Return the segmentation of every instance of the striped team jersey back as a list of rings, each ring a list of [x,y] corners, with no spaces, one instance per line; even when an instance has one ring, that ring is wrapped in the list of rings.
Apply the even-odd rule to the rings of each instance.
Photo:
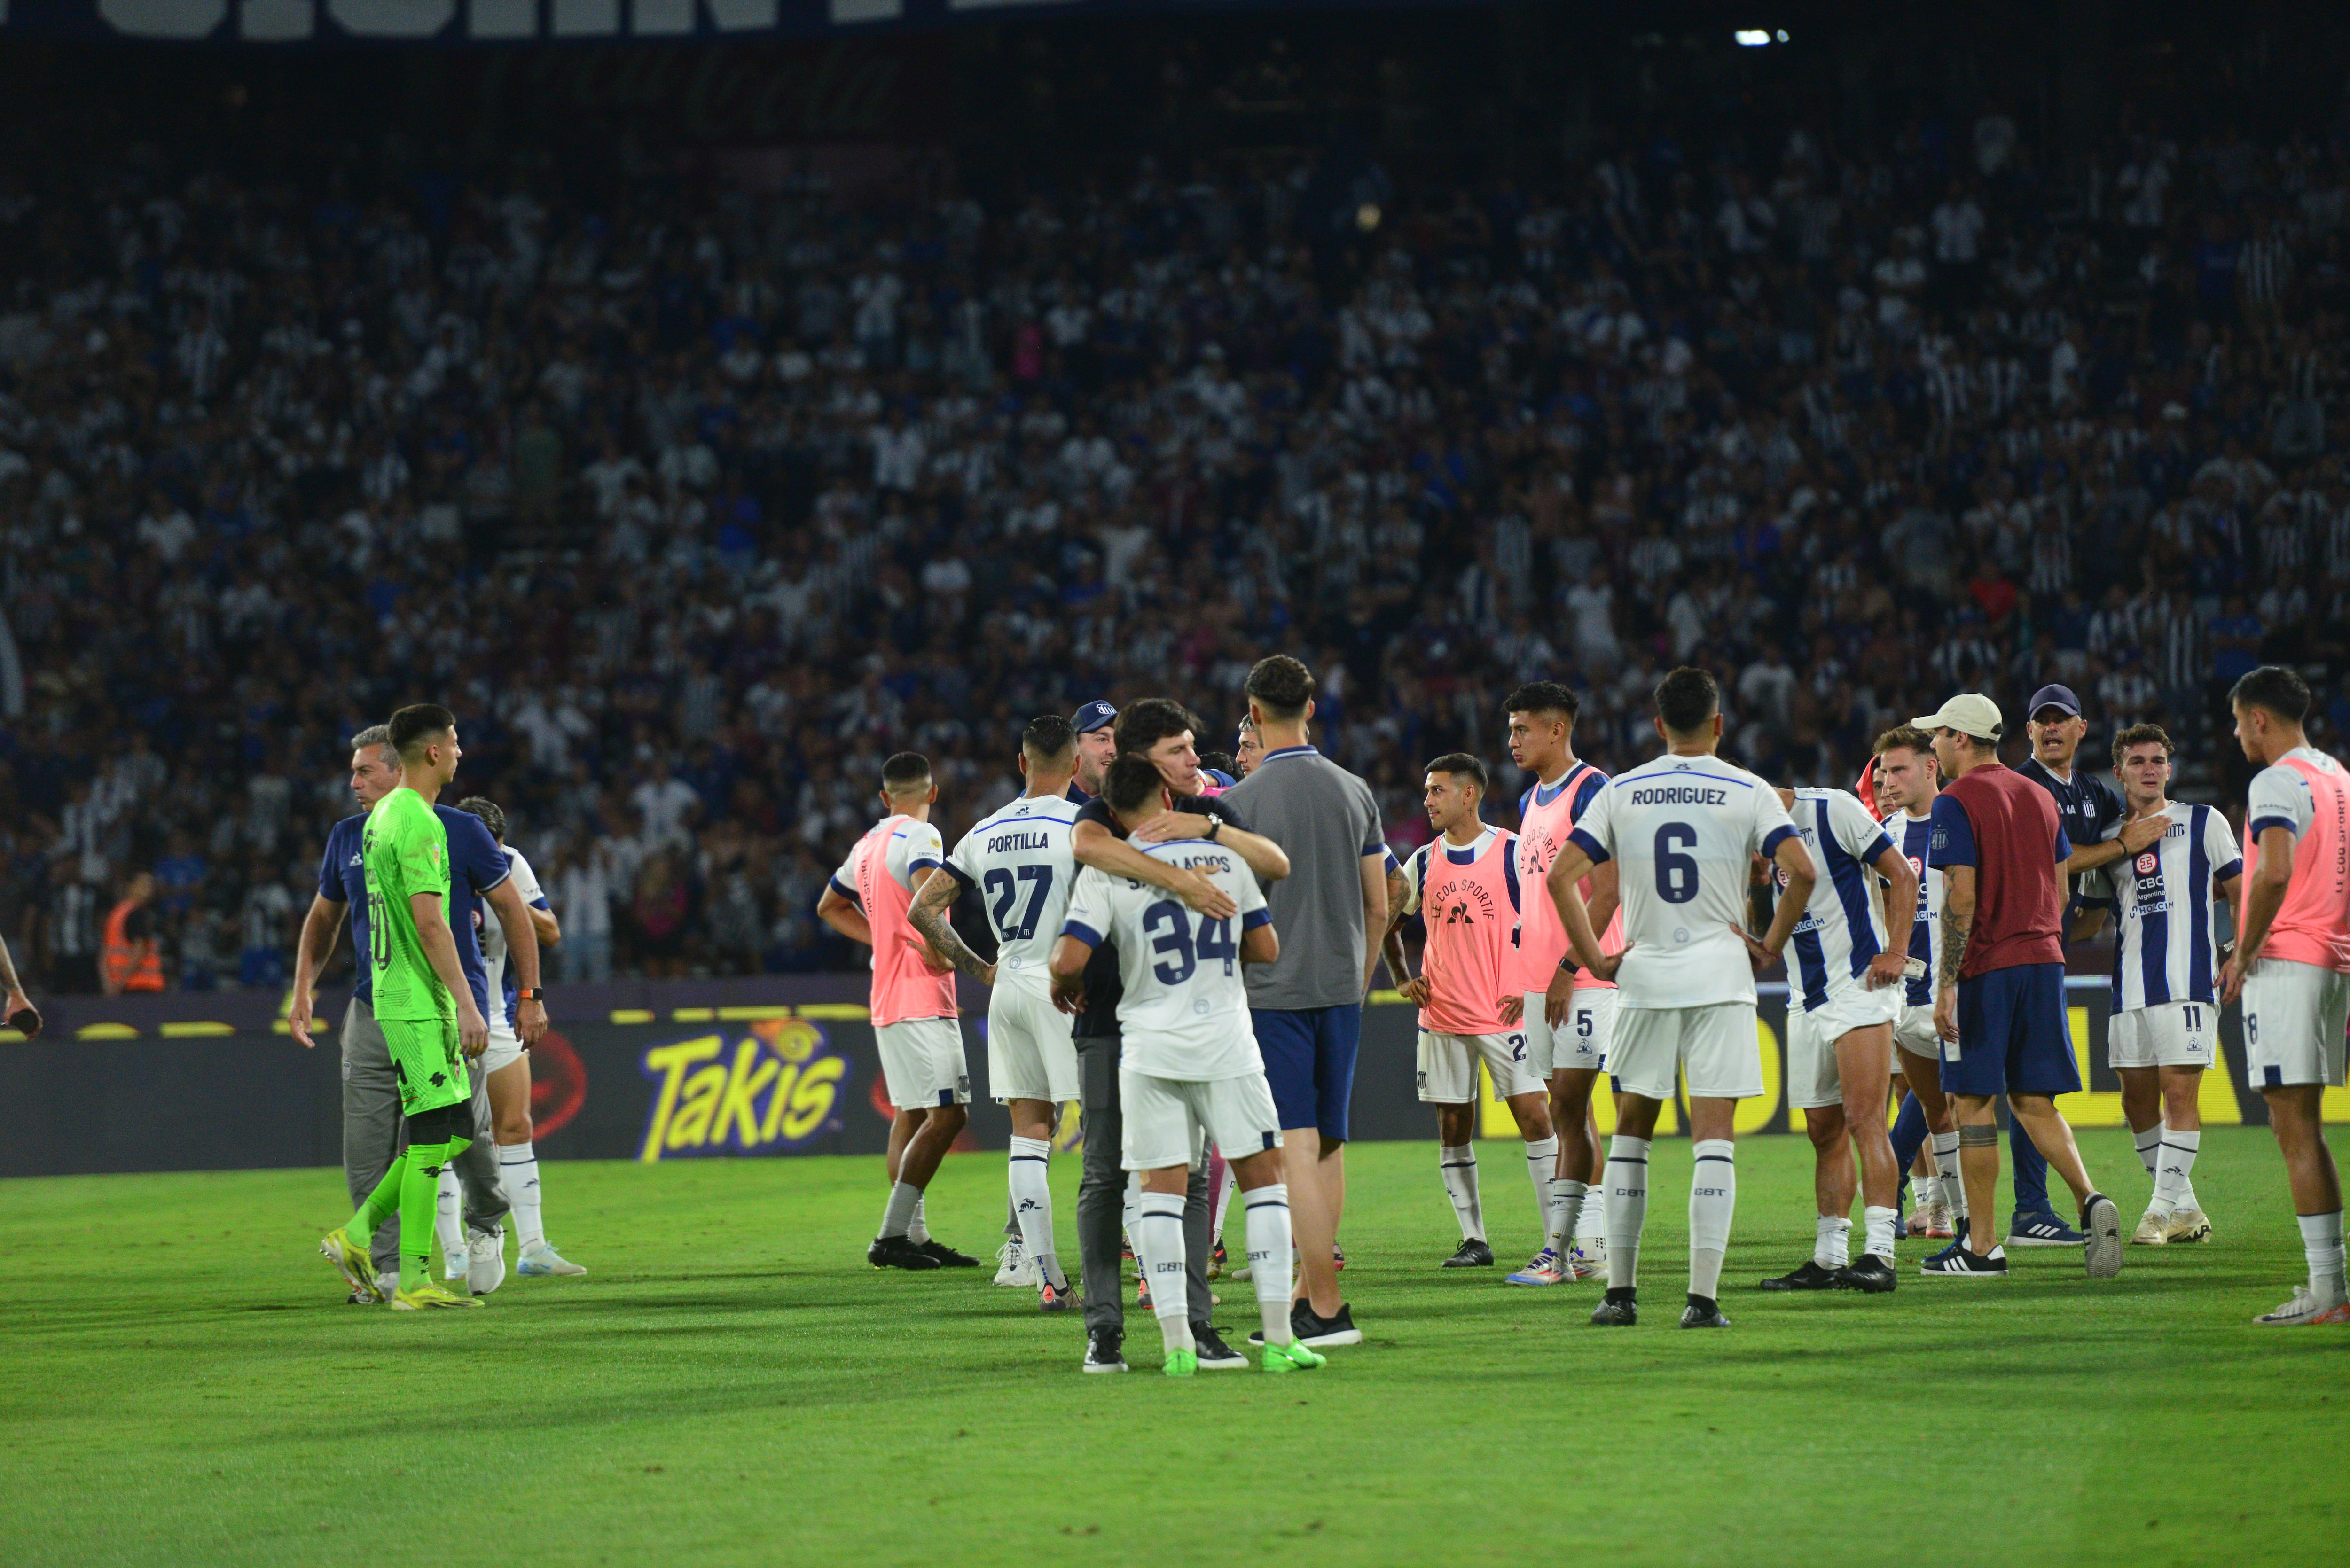
[[[1919,879],[1918,899],[1907,945],[1908,957],[1923,962],[1926,973],[1905,981],[1905,1003],[1909,1006],[1931,1006],[1940,945],[1944,878],[1928,874],[1927,857],[1931,834],[1931,815],[1912,817],[1901,810],[1884,819],[1883,827]]]
[[[1514,971],[1517,933],[1523,901],[1514,834],[1488,827],[1470,846],[1457,846],[1441,838],[1415,851],[1408,863],[1405,912],[1420,912],[1427,930],[1421,970],[1430,985],[1430,1001],[1420,1012],[1420,1027],[1430,1032],[1472,1035],[1507,1033],[1499,1010],[1503,996],[1520,992]]]
[[[2109,862],[2084,877],[2084,899],[2114,910],[2117,926],[2113,1006],[2117,1012],[2177,1002],[2213,1002],[2219,959],[2212,902],[2218,885],[2239,874],[2242,867],[2235,838],[2222,814],[2210,807],[2173,802],[2165,809],[2170,824],[2156,845],[2132,857]],[[2107,830],[2106,838],[2118,836],[2123,825],[2119,820]]]
[[[1794,960],[1794,984],[1806,1012],[1825,1006],[1832,995],[1865,976],[1872,961],[1887,949],[1887,940],[1878,890],[1880,880],[1870,867],[1892,846],[1887,835],[1853,793],[1839,789],[1807,787],[1795,790],[1790,815],[1813,857],[1815,878],[1804,918],[1796,924],[1787,950]],[[1783,875],[1774,871],[1774,877],[1783,888]]]

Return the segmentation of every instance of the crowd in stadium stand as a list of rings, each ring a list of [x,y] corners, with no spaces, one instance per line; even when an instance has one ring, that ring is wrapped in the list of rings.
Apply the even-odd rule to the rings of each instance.
[[[1992,112],[1969,126],[1838,151],[1803,129],[1735,161],[1662,137],[1537,182],[1417,187],[1371,162],[1138,168],[983,198],[952,184],[854,197],[811,180],[755,195],[659,177],[577,198],[550,184],[276,182],[151,158],[43,181],[0,171],[0,502],[12,713],[0,749],[1,901],[29,968],[51,989],[91,989],[109,915],[157,938],[170,987],[282,986],[328,825],[348,812],[348,737],[411,700],[449,703],[467,753],[456,792],[498,798],[562,914],[561,979],[846,967],[854,957],[811,916],[822,883],[875,811],[881,758],[910,747],[934,761],[947,838],[1017,791],[1015,733],[1033,712],[1166,691],[1205,715],[1202,748],[1229,749],[1250,661],[1289,649],[1321,677],[1317,740],[1376,784],[1398,846],[1420,840],[1420,763],[1462,746],[1503,768],[1491,817],[1514,817],[1500,701],[1521,680],[1558,677],[1588,693],[1577,746],[1608,767],[1648,754],[1648,690],[1684,659],[1722,675],[1731,753],[1776,779],[1850,784],[1875,732],[1971,687],[2015,706],[2043,681],[2071,683],[2100,726],[2158,717],[2185,742],[2181,793],[2213,798],[2233,778],[2219,692],[2259,660],[2309,667],[2332,738],[2350,729],[2350,479],[2340,464],[2350,164],[2338,142],[2135,137],[2061,172]]]

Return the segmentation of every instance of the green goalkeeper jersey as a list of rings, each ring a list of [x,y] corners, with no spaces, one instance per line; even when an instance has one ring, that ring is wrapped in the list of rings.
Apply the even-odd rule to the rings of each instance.
[[[434,970],[418,934],[411,898],[425,892],[441,898],[445,918],[452,886],[446,830],[432,808],[413,788],[394,788],[370,811],[363,833],[363,867],[368,894],[373,1013],[380,1020],[455,1020],[455,1001]]]

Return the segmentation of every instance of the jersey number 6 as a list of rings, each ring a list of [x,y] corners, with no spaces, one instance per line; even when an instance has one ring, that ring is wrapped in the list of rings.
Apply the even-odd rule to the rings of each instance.
[[[1693,857],[1677,851],[1695,846],[1699,837],[1694,828],[1685,824],[1667,823],[1657,829],[1654,848],[1654,872],[1658,895],[1668,904],[1682,904],[1693,900],[1699,892],[1699,866]]]

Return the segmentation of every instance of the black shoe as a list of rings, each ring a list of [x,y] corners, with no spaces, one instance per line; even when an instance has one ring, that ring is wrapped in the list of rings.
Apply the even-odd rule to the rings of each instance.
[[[1842,1282],[1848,1288],[1866,1293],[1883,1293],[1894,1291],[1898,1284],[1898,1275],[1884,1257],[1872,1253],[1865,1253],[1858,1261],[1838,1272]]]
[[[1762,1280],[1758,1288],[1767,1292],[1793,1292],[1830,1291],[1845,1288],[1846,1282],[1838,1272],[1823,1267],[1814,1260],[1807,1260],[1796,1269],[1783,1275]]]
[[[1687,1298],[1687,1304],[1679,1321],[1679,1326],[1684,1329],[1698,1328],[1727,1328],[1731,1323],[1720,1311],[1717,1303],[1711,1298],[1690,1293]]]
[[[1089,1331],[1087,1351],[1080,1368],[1087,1374],[1123,1373],[1128,1369],[1122,1358],[1122,1330],[1117,1326],[1104,1324]]]
[[[1496,1261],[1488,1242],[1479,1239],[1464,1239],[1454,1253],[1440,1265],[1445,1269],[1458,1269],[1493,1266]]]
[[[918,1250],[933,1260],[939,1266],[950,1268],[970,1268],[978,1266],[979,1259],[960,1252],[932,1238],[915,1244]]]
[[[867,1257],[868,1263],[875,1268],[896,1268],[917,1272],[939,1269],[941,1262],[902,1235],[876,1238],[868,1249]]]
[[[1638,1309],[1635,1290],[1631,1287],[1610,1287],[1606,1293],[1602,1302],[1594,1310],[1590,1321],[1595,1326],[1634,1326],[1638,1321]]]
[[[1244,1355],[1230,1346],[1211,1323],[1195,1323],[1191,1325],[1194,1340],[1199,1368],[1202,1370],[1244,1370],[1251,1365]]]
[[[1311,1348],[1360,1345],[1363,1336],[1352,1322],[1349,1305],[1343,1303],[1336,1313],[1328,1318],[1322,1317],[1314,1312],[1308,1302],[1301,1299],[1293,1303],[1291,1324],[1295,1337]],[[1248,1344],[1262,1346],[1265,1341],[1261,1328],[1249,1334]]]

